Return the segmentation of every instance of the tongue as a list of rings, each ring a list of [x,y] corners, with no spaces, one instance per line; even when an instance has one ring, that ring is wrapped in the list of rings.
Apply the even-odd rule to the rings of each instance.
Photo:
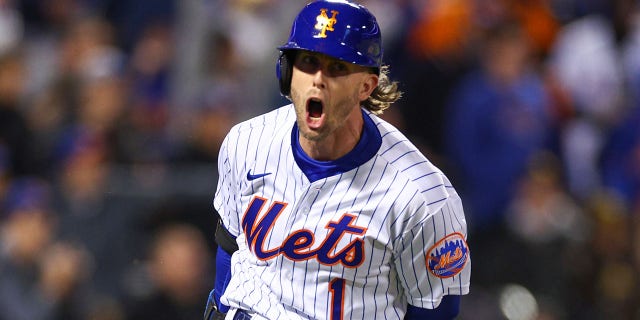
[[[308,107],[310,117],[318,118],[321,117],[322,113],[322,103],[317,101],[310,101]]]

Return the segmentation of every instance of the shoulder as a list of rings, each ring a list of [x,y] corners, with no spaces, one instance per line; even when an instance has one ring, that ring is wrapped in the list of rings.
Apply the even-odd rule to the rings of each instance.
[[[290,133],[295,121],[295,112],[291,104],[274,110],[241,122],[232,127],[226,136],[220,148],[220,152],[218,160],[219,164],[229,167],[241,165],[250,159],[255,159],[258,154],[265,153],[269,153],[267,149],[278,147],[290,140]]]
[[[443,175],[442,171],[432,163],[416,145],[398,129],[384,120],[373,115],[370,115],[379,130],[382,140],[378,155],[381,158],[393,168],[406,176],[407,179],[418,182],[422,174],[433,175]]]
[[[246,146],[257,143],[263,143],[268,139],[274,139],[275,137],[284,136],[290,131],[295,120],[295,111],[292,105],[290,104],[238,123],[231,128],[226,137],[224,143],[225,148],[233,149],[239,147]]]
[[[295,111],[292,104],[289,104],[260,115],[241,122],[232,127],[229,134],[237,134],[256,129],[260,129],[271,130],[282,127],[283,122],[287,122],[289,120],[295,120]]]
[[[430,161],[405,135],[392,125],[385,121],[373,115],[369,115],[377,126],[382,137],[382,142],[378,156],[383,159],[385,164],[395,172],[399,178],[406,182],[404,184],[408,190],[413,190],[415,194],[419,195],[416,199],[421,206],[424,205],[429,208],[428,212],[433,212],[440,207],[453,198],[457,198],[456,191],[442,170]]]

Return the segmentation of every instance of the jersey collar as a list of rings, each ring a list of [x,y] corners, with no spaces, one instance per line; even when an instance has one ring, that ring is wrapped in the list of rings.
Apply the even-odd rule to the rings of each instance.
[[[350,171],[365,163],[375,156],[380,147],[382,142],[382,138],[378,129],[374,122],[366,112],[362,110],[364,121],[363,131],[360,139],[353,150],[337,160],[327,161],[320,161],[310,158],[303,150],[299,142],[299,129],[296,122],[294,123],[291,135],[293,155],[296,162],[307,178],[312,182],[338,174]]]

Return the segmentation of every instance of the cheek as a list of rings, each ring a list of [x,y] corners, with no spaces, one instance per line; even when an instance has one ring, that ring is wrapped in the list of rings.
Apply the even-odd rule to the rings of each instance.
[[[362,99],[361,100],[362,92],[362,86],[360,85],[354,86],[352,82],[342,84],[342,88],[348,88],[348,90],[344,90],[341,99],[341,104],[348,106],[360,106]],[[351,107],[347,109],[352,109]]]
[[[313,81],[309,79],[309,75],[306,74],[302,72],[296,68],[293,68],[291,75],[290,86],[291,90],[298,89],[299,92],[308,82],[312,82]]]
[[[289,92],[290,99],[298,109],[298,105],[302,107],[302,96],[301,92],[303,92],[301,88],[301,84],[302,80],[301,77],[298,72],[294,69],[293,74],[291,81],[290,88],[290,94]]]
[[[303,114],[305,111],[305,107],[303,99],[299,91],[292,87],[290,91],[290,99],[294,105],[295,110],[298,115]]]
[[[355,75],[351,75],[353,76],[343,78],[336,81],[333,85],[335,92],[340,92],[341,100],[347,100],[356,103],[360,101],[365,100],[368,96],[367,86],[363,79]]]

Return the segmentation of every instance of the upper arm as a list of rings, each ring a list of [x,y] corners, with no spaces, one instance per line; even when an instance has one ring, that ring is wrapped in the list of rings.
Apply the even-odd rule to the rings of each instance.
[[[451,295],[462,295],[468,293],[470,283],[471,265],[470,251],[466,241],[466,224],[459,199],[455,193],[451,193],[451,197],[441,207],[422,223],[403,234],[401,242],[397,244],[398,250],[395,264],[408,302],[412,306],[428,309],[435,309],[444,296]]]
[[[237,204],[238,187],[233,168],[233,150],[229,150],[230,141],[233,137],[230,133],[225,139],[220,149],[218,160],[218,178],[215,195],[213,200],[214,208],[218,213],[221,222],[229,233],[234,236],[238,236],[240,231],[238,219]]]

